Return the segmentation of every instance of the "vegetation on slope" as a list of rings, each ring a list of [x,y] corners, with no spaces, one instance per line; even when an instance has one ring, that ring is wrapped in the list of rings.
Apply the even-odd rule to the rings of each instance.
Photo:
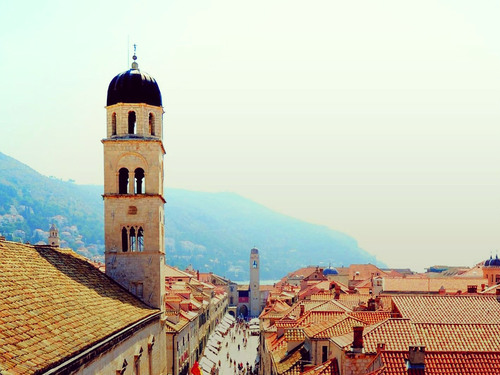
[[[167,199],[165,236],[167,263],[184,268],[191,264],[196,270],[213,272],[235,280],[248,280],[250,249],[254,246],[260,249],[261,269],[261,279],[279,279],[286,273],[306,265],[336,266],[354,263],[377,263],[375,258],[358,247],[353,238],[325,227],[311,224],[279,214],[233,193],[212,193],[196,192],[177,189],[167,189],[165,193]],[[85,186],[46,177],[12,158],[0,153],[0,233],[9,240],[36,243],[46,241],[50,224],[55,223],[59,228],[62,245],[69,247],[90,258],[101,259],[104,250],[102,186]]]

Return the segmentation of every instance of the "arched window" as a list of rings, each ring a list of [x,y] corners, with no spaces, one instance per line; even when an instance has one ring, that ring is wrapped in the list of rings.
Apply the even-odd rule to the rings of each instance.
[[[125,227],[123,228],[122,229],[122,250],[123,252],[127,252],[128,250],[128,240],[127,231]]]
[[[144,241],[143,228],[141,227],[140,226],[138,231],[137,238],[137,251],[142,252],[144,249]]]
[[[116,123],[116,113],[113,113],[112,116],[112,135],[116,135],[117,134]]]
[[[128,134],[135,134],[136,124],[136,114],[134,111],[130,111],[128,114]]]
[[[137,168],[134,175],[135,179],[135,194],[144,194],[145,192],[145,187],[144,170],[141,168]]]
[[[149,131],[150,135],[154,136],[155,134],[155,119],[153,114],[151,113],[149,113]]]
[[[134,227],[133,226],[130,230],[129,238],[130,240],[130,249],[132,252],[137,250],[136,245],[137,245],[136,238],[136,231]]]
[[[119,169],[119,194],[128,194],[129,180],[129,173],[128,169],[124,168]]]

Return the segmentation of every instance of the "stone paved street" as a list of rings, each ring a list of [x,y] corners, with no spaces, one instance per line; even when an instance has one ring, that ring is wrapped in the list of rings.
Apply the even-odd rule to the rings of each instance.
[[[242,363],[246,369],[246,363],[247,363],[254,368],[259,341],[259,336],[251,336],[248,329],[246,335],[244,336],[242,329],[238,329],[238,324],[236,323],[234,327],[230,329],[225,337],[218,355],[221,365],[219,369],[219,375],[226,375],[243,374],[247,372],[242,371],[240,372],[235,364]],[[244,337],[247,338],[247,344],[244,348],[243,341]],[[235,341],[231,341],[233,336],[235,337]],[[240,346],[240,350],[238,350],[238,343]],[[229,354],[229,360],[228,357],[228,352]],[[231,363],[231,358],[232,360],[232,366]]]

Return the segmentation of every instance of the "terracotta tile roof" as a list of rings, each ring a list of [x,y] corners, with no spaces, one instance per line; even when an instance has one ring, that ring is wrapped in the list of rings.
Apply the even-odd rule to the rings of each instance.
[[[351,309],[355,309],[358,306],[362,304],[366,305],[368,301],[371,297],[370,295],[362,294],[340,294],[339,299],[336,301]],[[382,310],[387,311],[391,311],[391,304],[392,296],[379,296],[380,303],[382,307]]]
[[[314,293],[310,295],[310,300],[313,301],[326,301],[331,300],[334,298],[334,294],[330,292],[325,292],[319,291],[321,292]]]
[[[392,300],[395,308],[395,312],[400,313],[402,317],[409,318],[416,323],[464,323],[487,324],[500,324],[500,304],[494,296],[490,295],[466,295],[460,296],[434,295],[432,296],[394,296]]]
[[[500,374],[500,353],[480,352],[425,352],[425,375],[461,374],[462,375],[496,375]],[[408,350],[395,352],[391,351],[382,351],[379,355],[383,365],[380,369],[369,373],[369,375],[406,375],[410,374],[406,368],[406,361],[408,358]],[[419,375],[424,373],[423,369],[419,372],[412,372],[411,374]]]
[[[323,280],[325,281],[312,281],[308,282],[308,286],[304,289],[300,291],[299,295],[299,299],[304,299],[307,297],[311,296],[312,294],[316,294],[320,292],[324,293],[326,292],[331,295],[330,299],[334,297],[330,291],[330,286],[332,282],[328,280]]]
[[[365,331],[363,335],[364,345],[365,352],[373,353],[377,351],[377,344],[384,343],[387,350],[407,350],[410,345],[420,344],[416,338],[416,333],[414,328],[409,319],[389,319],[369,327]]]
[[[352,310],[336,300],[331,300],[322,303],[317,306],[311,308],[310,310],[315,311],[330,311],[345,312],[349,312]]]
[[[362,280],[369,279],[374,276],[383,276],[381,277],[387,276],[387,273],[383,271],[377,267],[371,264],[353,264],[348,267],[349,280],[353,280],[354,277],[357,280]],[[342,269],[342,273],[345,273],[344,269],[336,268],[340,275]]]
[[[320,301],[314,301],[302,300],[295,304],[291,307],[289,307],[289,309],[283,317],[294,319],[298,319],[300,317],[301,309],[300,305],[304,306],[304,312],[306,312],[316,308],[317,307],[322,305],[326,302]]]
[[[355,294],[340,294],[338,299],[336,301],[353,310],[357,307],[361,305],[366,305],[372,296],[365,294],[353,293]],[[381,309],[385,311],[391,311],[391,306],[392,296],[385,296],[383,295],[378,297],[379,303],[382,307]]]
[[[361,280],[357,283],[355,285],[355,289],[361,290],[362,288],[365,292],[366,289],[370,289],[373,287],[371,278],[369,279]]]
[[[278,374],[283,375],[300,375],[300,361],[303,356],[303,344],[295,348],[290,352],[287,351],[287,347],[285,346],[271,352],[272,359]]]
[[[407,350],[409,345],[417,344],[415,341],[415,330],[409,319],[389,319],[374,325],[369,326],[363,331],[364,349],[366,353],[375,353],[377,350],[377,344],[385,342],[386,350]],[[343,348],[350,347],[353,340],[353,333],[349,332],[348,334],[332,338],[332,340],[339,346]]]
[[[392,314],[390,312],[386,311],[354,311],[350,313],[349,314],[349,315],[361,320],[362,321],[368,325],[371,325],[385,320],[391,318]]]
[[[407,350],[410,345],[424,345],[427,351],[471,351],[500,352],[500,325],[496,324],[451,324],[429,323],[413,323],[408,319],[390,319],[366,328],[363,335],[365,352],[374,354],[377,350],[377,344],[384,343],[387,351],[400,351]],[[343,347],[349,346],[352,342],[352,332],[334,340],[339,345]]]
[[[287,280],[289,278],[297,278],[302,277],[300,278],[305,278],[309,276],[315,272],[317,268],[316,266],[312,266],[310,267],[304,267],[290,273],[281,280],[282,282]]]
[[[366,325],[361,321],[350,316],[345,316],[341,319],[336,321],[330,322],[324,322],[312,324],[311,326],[304,328],[304,332],[309,338],[322,339],[327,339],[342,335],[352,331],[355,326]]]
[[[340,375],[339,367],[338,366],[338,362],[336,358],[334,358],[318,366],[316,366],[306,371],[302,372],[302,375]]]
[[[286,347],[286,341],[284,336],[278,338],[276,333],[272,333],[270,336],[265,339],[266,343],[266,349],[271,352],[280,348]]]
[[[171,278],[179,278],[188,279],[195,278],[196,276],[180,270],[177,268],[172,266],[166,265],[166,270],[165,268],[166,273],[166,277]]]
[[[293,327],[297,325],[297,320],[288,318],[282,318],[274,323],[275,326],[279,328],[282,328]]]
[[[167,319],[166,324],[166,326],[170,328],[169,332],[179,332],[191,321],[180,312],[178,318],[179,318],[178,322],[173,322]]]
[[[47,246],[34,246],[0,240],[0,365],[6,370],[15,373],[31,373],[45,369],[79,352],[112,334],[158,311],[146,306],[90,264],[82,257],[70,250],[52,248]]]
[[[168,302],[179,302],[183,301],[183,298],[176,294],[169,294],[165,295],[165,301]]]
[[[264,319],[268,318],[270,319],[274,318],[278,319],[283,317],[290,309],[290,305],[282,301],[278,300],[272,306],[268,307],[266,307],[260,315],[259,317],[260,319]]]
[[[383,293],[404,292],[422,292],[427,293],[431,292],[436,293],[443,287],[447,293],[455,293],[459,291],[465,293],[469,285],[476,285],[479,292],[482,284],[487,284],[487,280],[481,277],[479,278],[468,278],[457,276],[455,277],[424,278],[418,277],[394,278],[389,278],[387,277],[383,279]]]
[[[443,324],[419,323],[414,325],[416,336],[421,344],[426,346],[426,350],[431,351],[483,351],[500,352],[500,324]]]
[[[300,318],[295,323],[300,326],[304,326],[312,323],[316,323],[324,321],[331,321],[335,318],[345,316],[345,312],[333,311],[310,311],[306,313]]]
[[[304,334],[304,330],[300,328],[287,328],[289,329],[285,329],[284,333],[285,339],[287,342],[296,341],[303,341],[305,337]]]

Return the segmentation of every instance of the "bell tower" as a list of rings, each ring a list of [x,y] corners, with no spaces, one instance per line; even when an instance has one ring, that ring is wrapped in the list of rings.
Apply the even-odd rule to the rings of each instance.
[[[154,78],[140,70],[134,53],[132,68],[114,77],[108,88],[106,112],[107,116],[106,138],[102,140],[104,151],[104,177],[105,253],[106,274],[150,306],[164,310],[163,303],[165,291],[165,267],[164,232],[163,159],[165,152],[162,140],[162,122],[163,110],[160,90]]]
[[[249,287],[250,293],[250,317],[256,317],[260,315],[261,309],[260,293],[259,268],[260,267],[259,260],[259,252],[257,248],[252,248],[250,255],[250,283]]]
[[[60,246],[60,242],[59,233],[57,227],[54,225],[56,224],[52,224],[49,230],[48,243],[48,244],[52,246],[58,247]]]

